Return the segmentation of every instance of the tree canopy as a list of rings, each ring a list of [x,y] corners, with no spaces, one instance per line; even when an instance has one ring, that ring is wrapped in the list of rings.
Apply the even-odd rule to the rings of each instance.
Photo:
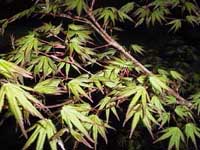
[[[190,68],[190,64],[182,57],[185,66],[178,68],[181,62],[172,59],[163,61],[157,56],[155,51],[146,50],[143,46],[133,41],[128,45],[121,44],[118,33],[123,31],[123,27],[127,25],[134,29],[139,28],[166,27],[169,32],[177,32],[183,25],[198,26],[200,22],[200,9],[197,0],[154,0],[118,1],[82,0],[35,0],[31,7],[5,19],[0,20],[2,34],[6,33],[6,28],[12,23],[22,18],[37,18],[42,21],[42,25],[31,30],[28,34],[17,39],[11,36],[11,46],[8,52],[0,54],[0,113],[14,117],[23,135],[27,139],[22,149],[27,149],[33,144],[37,150],[46,149],[68,149],[67,143],[72,143],[70,149],[76,149],[81,144],[90,149],[98,149],[98,144],[101,138],[106,144],[109,140],[108,135],[112,130],[116,131],[114,122],[118,121],[129,133],[128,138],[136,138],[146,129],[152,138],[152,144],[165,143],[168,139],[168,149],[189,149],[189,145],[193,145],[196,150],[200,147],[197,143],[200,137],[199,117],[200,107],[200,72],[190,74],[186,68]],[[193,53],[192,48],[188,46],[181,49],[168,51],[178,57],[182,53],[194,61],[200,58]],[[172,61],[175,66],[165,65]],[[137,149],[133,145],[131,149]]]

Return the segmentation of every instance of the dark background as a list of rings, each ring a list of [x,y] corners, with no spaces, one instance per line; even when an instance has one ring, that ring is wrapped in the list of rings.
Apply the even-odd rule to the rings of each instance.
[[[122,26],[126,31],[119,33],[120,41],[123,45],[127,45],[133,42],[139,44],[144,45],[145,48],[150,49],[163,49],[168,43],[170,41],[174,39],[180,39],[186,43],[194,46],[199,51],[200,46],[199,42],[200,42],[200,27],[192,27],[184,24],[180,31],[176,33],[169,33],[167,27],[159,26],[152,27],[148,28],[146,26],[142,26],[136,29],[134,29],[132,24],[126,24]],[[10,44],[9,40],[12,33],[15,37],[19,37],[25,35],[29,29],[36,27],[42,24],[42,22],[51,21],[51,17],[46,20],[39,20],[34,17],[28,19],[24,18],[9,25],[4,36],[0,36],[0,53],[5,52],[9,49]],[[0,149],[5,150],[20,150],[24,142],[24,138],[20,138],[20,131],[17,130],[15,120],[11,118],[6,120],[2,126],[0,126]],[[34,1],[28,0],[0,0],[0,19],[8,18],[17,13],[32,6]],[[109,141],[108,146],[103,146],[104,142],[100,142],[100,149],[110,149],[123,150],[123,147],[120,147],[120,141],[119,137],[123,137],[126,138],[128,134],[126,130],[124,130],[120,127],[118,127],[119,132],[111,132],[108,137]],[[113,6],[113,5],[117,7],[121,5],[117,0],[99,0],[97,6],[101,6],[108,5]],[[152,142],[151,138],[148,133],[144,129],[144,134],[139,136],[138,139],[142,138],[141,139],[142,142],[144,137],[149,143],[153,143]],[[150,149],[154,149],[155,147],[147,145],[140,149],[146,150]],[[197,70],[200,64],[199,62],[195,62],[192,68]],[[125,145],[135,141],[130,140],[129,143],[124,143]],[[125,3],[129,0],[125,0],[121,3]],[[148,53],[144,56],[148,57]],[[2,119],[3,114],[0,119]],[[199,55],[199,52],[196,54]]]

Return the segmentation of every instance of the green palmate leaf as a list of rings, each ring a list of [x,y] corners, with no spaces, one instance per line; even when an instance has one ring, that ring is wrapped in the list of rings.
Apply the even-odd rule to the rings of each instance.
[[[150,11],[149,8],[141,7],[139,8],[135,11],[135,16],[136,16],[140,19],[141,18],[145,18],[149,16],[150,15]]]
[[[87,8],[85,7],[87,6],[84,1],[85,0],[68,0],[67,2],[66,0],[67,9],[71,10],[76,9],[78,15],[80,16],[82,11]]]
[[[31,114],[40,118],[44,118],[43,117],[39,111],[33,106],[31,102],[35,103],[42,106],[42,104],[34,97],[29,93],[22,89],[19,85],[10,83],[5,83],[1,88],[0,92],[1,94],[1,98],[5,98],[7,99],[10,110],[12,112],[16,119],[19,124],[20,127],[25,136],[26,136],[26,134],[23,123],[23,117],[21,108],[23,108],[23,109]],[[1,101],[1,107],[3,104],[2,99]]]
[[[117,11],[120,21],[124,22],[125,18],[126,19],[130,21],[134,21],[133,20],[128,14],[130,12],[134,9],[134,2],[130,2],[124,5]]]
[[[106,122],[108,123],[110,115],[110,111],[114,114],[117,119],[119,120],[119,117],[116,110],[116,105],[117,105],[115,101],[113,101],[111,97],[105,96],[107,97],[105,97],[102,99],[100,101],[97,106],[99,106],[99,111],[105,110],[106,114]]]
[[[106,128],[109,128],[110,126],[102,121],[97,115],[90,115],[90,118],[92,122],[92,128],[91,126],[92,134],[93,138],[95,142],[95,147],[96,147],[99,133],[101,136],[105,141],[107,143]]]
[[[89,142],[88,143],[87,139],[85,139],[83,134],[78,132],[74,130],[71,130],[71,135],[79,142],[84,144],[88,147],[92,149],[93,148]]]
[[[168,1],[166,0],[167,1],[161,0],[155,0],[151,3],[154,7],[155,5],[155,9],[156,8],[163,6],[167,6],[166,5]]]
[[[168,23],[167,24],[167,25],[171,25],[170,32],[171,30],[176,31],[181,28],[182,24],[182,23],[180,19],[177,19],[173,20]]]
[[[130,2],[126,4],[121,7],[120,10],[122,12],[127,13],[131,12],[134,8],[134,2]]]
[[[100,8],[95,10],[94,13],[98,19],[99,20],[103,19],[104,23],[104,25],[110,23],[111,21],[113,25],[114,25],[117,19],[117,13],[118,13],[116,8],[114,7],[103,7],[105,8]]]
[[[193,119],[193,117],[189,108],[185,106],[177,106],[175,109],[175,113],[180,117],[183,119],[185,119],[189,117],[192,119]]]
[[[123,12],[121,12],[120,10],[118,11],[119,21],[124,22],[125,19],[126,21],[126,19],[130,21],[134,21],[133,20],[130,16]]]
[[[195,6],[196,5],[191,2],[186,1],[184,4],[186,6],[182,8],[185,9],[191,14],[193,11],[195,13],[197,11],[197,7]]]
[[[137,88],[138,88],[135,83],[132,83],[128,85],[129,86],[124,87],[118,92],[118,96],[124,98],[124,97],[128,97],[131,96],[137,92]]]
[[[166,84],[165,82],[164,84],[163,80],[162,82],[160,78],[154,75],[150,75],[152,76],[149,76],[149,80],[151,85],[152,85],[153,89],[154,89],[161,93],[163,90],[163,89],[167,89],[168,88]]]
[[[156,112],[158,112],[160,114],[164,112],[165,112],[165,110],[163,106],[162,101],[158,98],[160,97],[154,96],[151,98],[150,104],[149,104],[152,109],[156,110]]]
[[[130,138],[135,134],[135,138],[139,137],[144,127],[149,131],[152,137],[158,131],[166,127],[157,142],[169,139],[169,144],[168,149],[182,149],[182,142],[184,142],[190,146],[190,142],[198,149],[197,138],[200,138],[200,127],[189,121],[198,122],[198,116],[200,112],[200,94],[198,93],[191,97],[191,107],[183,105],[177,105],[177,101],[182,104],[182,98],[174,93],[168,86],[173,86],[176,82],[181,85],[181,81],[184,79],[182,75],[173,70],[169,70],[169,65],[167,60],[168,54],[184,54],[185,47],[188,52],[186,58],[192,56],[186,63],[178,62],[174,62],[174,60],[186,61],[184,57],[170,59],[175,66],[184,73],[187,63],[192,62],[191,66],[197,65],[192,59],[198,60],[196,53],[196,49],[187,45],[178,39],[166,44],[169,49],[178,44],[184,48],[175,47],[175,49],[166,53],[156,49],[148,50],[148,56],[143,59],[138,56],[139,61],[125,50],[123,45],[118,43],[122,37],[119,28],[125,26],[121,22],[129,21],[134,22],[135,28],[144,23],[148,26],[166,23],[172,31],[176,31],[182,27],[182,23],[188,23],[195,25],[200,23],[200,14],[199,7],[196,0],[145,0],[131,1],[122,6],[125,1],[115,1],[111,2],[90,0],[35,0],[34,7],[7,19],[0,21],[2,27],[1,32],[10,23],[21,17],[31,15],[45,17],[44,19],[39,18],[40,21],[45,21],[46,16],[52,23],[45,24],[26,35],[16,41],[12,38],[12,45],[13,51],[0,55],[4,58],[0,60],[0,76],[4,79],[0,79],[0,111],[3,115],[8,112],[15,118],[25,136],[26,136],[25,125],[26,121],[29,121],[29,116],[32,115],[42,119],[32,126],[28,131],[31,131],[30,136],[23,149],[30,149],[35,145],[37,150],[48,149],[60,149],[65,150],[61,137],[66,137],[67,141],[71,136],[75,142],[73,149],[80,143],[85,145],[89,148],[96,148],[101,136],[107,144],[109,139],[106,134],[106,129],[112,128],[107,124],[110,122],[116,126],[111,117],[112,112],[119,121],[118,111],[117,108],[121,109],[122,117],[126,112],[123,126],[130,120]],[[185,82],[181,89],[182,95],[187,95],[194,90],[199,91],[199,75],[189,76],[194,72],[190,72],[185,79],[187,81],[192,81],[192,85]],[[136,149],[145,147],[140,144],[145,142],[146,138],[142,138],[142,142],[135,140],[129,140],[123,134],[117,142],[122,143],[121,149]],[[139,54],[143,54],[144,50],[142,46],[135,44],[131,44],[130,49]],[[38,94],[46,104],[53,103],[47,108],[51,108],[51,112],[36,99],[32,94]],[[57,133],[55,126],[51,120],[53,118],[57,126],[61,129]],[[45,119],[37,108],[41,108],[41,111],[50,119]],[[82,103],[89,100],[95,104]],[[130,38],[128,41],[121,42],[125,44],[130,43]],[[154,65],[141,65],[149,62]],[[188,70],[194,71],[193,67],[188,67]],[[36,119],[30,119],[30,125]],[[184,134],[183,134],[180,127],[184,127]],[[141,131],[133,132],[141,127]],[[159,68],[164,68],[163,64],[168,71]],[[56,101],[49,101],[54,97]],[[99,117],[104,117],[105,114],[105,121]],[[184,140],[184,135],[187,139],[186,143]],[[23,81],[24,85],[18,85]],[[129,24],[125,29],[131,27]],[[157,71],[158,75],[153,74]],[[30,73],[24,69],[30,70]],[[63,102],[58,104],[59,100]],[[61,120],[57,119],[61,116]]]
[[[184,131],[186,136],[188,140],[190,139],[193,143],[196,149],[198,149],[196,141],[196,135],[199,139],[200,137],[200,128],[199,128],[193,123],[187,123],[185,126]]]
[[[87,74],[83,74],[85,75],[82,75],[76,78],[71,80],[72,81],[69,81],[67,85],[69,89],[74,95],[76,98],[80,99],[80,97],[81,95],[86,97],[90,100],[92,101],[92,99],[90,98],[82,87],[87,88],[91,88],[94,86],[90,83],[92,83]]]
[[[200,92],[197,93],[191,96],[192,100],[193,106],[197,111],[199,116],[200,112]]]
[[[84,110],[86,111],[80,110],[81,106],[80,104],[79,107],[71,105],[66,105],[62,107],[61,113],[62,119],[69,128],[71,133],[72,132],[74,131],[74,127],[80,131],[87,139],[93,142],[93,141],[89,134],[87,130],[84,126],[84,122],[86,123],[90,123],[92,122],[90,118],[87,116],[85,112],[87,112],[90,110]]]
[[[113,68],[113,69],[117,67],[119,69],[128,68],[130,70],[134,68],[134,66],[132,62],[128,60],[127,60],[124,58],[123,57],[121,58],[114,57],[113,60],[109,61],[110,66],[109,64],[108,68]]]
[[[164,18],[165,13],[168,13],[168,11],[169,10],[165,9],[158,8],[156,9],[152,12],[150,17],[149,18],[149,22],[153,23],[151,24],[154,25],[157,20],[161,25],[162,21],[165,21],[165,16]]]
[[[160,115],[159,119],[158,117],[158,122],[160,122],[160,128],[161,128],[167,123],[169,123],[170,119],[170,113],[164,112],[161,114]]]
[[[141,106],[145,107],[144,108],[148,105],[146,105],[149,100],[149,97],[147,92],[145,88],[141,86],[137,86],[134,90],[135,90],[135,94],[132,99],[129,105],[126,113],[126,117],[124,123],[124,124],[133,116],[136,111],[137,113],[137,108],[138,110]],[[140,103],[142,103],[142,105],[141,105]]]
[[[152,115],[150,113],[147,109],[147,102],[149,101],[149,97],[147,92],[145,88],[141,86],[137,86],[134,90],[136,91],[135,94],[132,99],[129,105],[127,110],[125,119],[123,125],[132,117],[133,117],[132,122],[130,136],[128,137],[131,137],[136,127],[140,120],[141,119],[142,119],[144,123],[149,130],[149,131],[151,130],[150,126],[150,122],[152,121],[156,122]],[[143,115],[143,108],[145,111],[145,115]]]
[[[16,45],[18,49],[17,50],[16,58],[14,58],[15,61],[19,63],[19,62],[23,64],[27,62],[31,61],[33,53],[33,52],[38,53],[39,49],[38,46],[39,48],[40,43],[36,36],[36,33],[30,33],[30,34],[21,38],[16,41]],[[23,57],[23,59],[21,60],[17,59],[20,57],[17,55],[22,55]]]
[[[67,38],[71,39],[76,36],[81,42],[85,42],[92,41],[92,38],[90,36],[92,32],[92,30],[87,26],[79,25],[75,24],[72,24],[68,25],[68,31],[66,32],[67,36]]]
[[[144,50],[142,47],[142,46],[136,44],[132,44],[131,47],[132,50],[136,53],[143,54]]]
[[[15,64],[5,60],[1,59],[0,60],[0,74],[6,77],[7,78],[11,78],[15,79],[17,75],[18,76],[24,76],[22,77],[32,78],[31,73],[20,67]]]
[[[70,61],[69,57],[65,57],[67,58],[64,58],[63,62],[60,62],[58,65],[58,70],[61,71],[63,69],[65,73],[66,77],[66,79],[69,75],[70,69],[72,68],[78,72],[80,75],[81,73],[78,67],[75,65],[68,63],[66,62],[70,62]],[[75,64],[79,64],[75,61],[74,59]]]
[[[200,23],[197,17],[196,16],[188,15],[186,17],[186,21],[192,25],[193,27],[195,24],[198,25]]]
[[[50,58],[46,56],[38,56],[38,57],[34,59],[28,69],[29,70],[33,71],[34,75],[36,76],[36,75],[40,76],[42,72],[42,75],[45,79],[48,75],[53,74],[55,74],[57,70],[57,67],[54,61]]]
[[[102,90],[102,87],[105,86],[111,88],[112,88],[116,87],[119,83],[120,77],[119,79],[119,74],[118,74],[120,71],[120,69],[113,67],[111,67],[109,68],[99,72],[94,75],[92,75],[94,76],[90,79],[93,80],[95,85],[101,90]]]
[[[58,86],[60,83],[60,79],[49,79],[45,80],[41,82],[40,82],[36,85],[34,86],[34,90],[40,93],[48,94],[59,95],[61,94],[61,90],[59,90]]]
[[[179,73],[176,71],[170,71],[171,76],[174,78],[174,79],[183,81],[183,76]]]
[[[102,83],[100,82],[100,80],[99,80],[100,78],[99,78],[99,74],[98,73],[92,76],[92,77],[90,78],[91,80],[94,84],[103,93],[105,92],[103,91],[103,86]],[[102,79],[103,77],[101,76]],[[102,74],[103,75],[103,74]]]
[[[157,142],[168,139],[169,137],[170,139],[168,147],[168,150],[170,150],[174,147],[177,149],[175,150],[179,150],[181,140],[183,142],[185,141],[184,136],[181,130],[177,127],[170,127],[166,129],[165,129],[161,132],[165,133],[154,142]]]
[[[40,150],[44,149],[44,146],[46,138],[47,138],[50,145],[50,148],[53,150],[57,150],[57,141],[56,139],[52,139],[52,138],[56,132],[56,129],[54,125],[50,119],[44,119],[39,121],[28,130],[30,131],[34,129],[35,129],[32,134],[27,141],[23,148],[23,150],[28,149],[32,143],[36,141],[36,150]]]
[[[40,33],[42,32],[48,35],[47,36],[47,37],[56,36],[57,35],[63,30],[62,25],[63,24],[61,24],[57,26],[55,26],[50,23],[46,23],[40,27],[35,30]]]
[[[78,37],[72,37],[74,38],[70,39],[70,41],[68,45],[68,49],[69,49],[70,56],[73,56],[71,55],[75,52],[80,55],[78,56],[81,57],[84,61],[89,60],[91,61],[91,56],[95,55],[95,54],[94,50],[93,52],[91,48],[85,46],[85,41],[83,41]]]
[[[135,94],[132,99],[128,107],[126,114],[125,120],[123,124],[123,125],[132,117],[133,117],[132,121],[130,137],[132,136],[133,132],[135,129],[140,120],[141,119],[153,137],[152,130],[152,122],[156,124],[158,124],[158,123],[155,119],[151,113],[149,107],[148,109],[147,102],[151,101],[150,100],[148,94],[145,88],[141,86],[137,86],[131,90],[135,92],[130,94]]]
[[[171,104],[176,104],[177,102],[175,97],[173,96],[166,96],[166,103],[170,105]]]

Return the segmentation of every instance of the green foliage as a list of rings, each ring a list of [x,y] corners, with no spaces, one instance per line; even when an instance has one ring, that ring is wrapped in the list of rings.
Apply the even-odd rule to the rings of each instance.
[[[56,133],[56,129],[54,125],[51,120],[47,119],[44,119],[39,121],[29,129],[29,131],[34,130],[34,131],[27,141],[23,148],[23,149],[27,149],[34,141],[38,141],[36,143],[36,150],[40,150],[44,148],[44,144],[47,136],[47,138],[49,143],[52,150],[56,150],[57,148],[57,144],[56,146],[57,141],[55,139],[53,140],[51,139],[54,135]]]
[[[0,74],[9,79],[9,78],[14,79],[19,76],[22,76],[28,78],[32,78],[32,77],[31,73],[20,67],[15,64],[5,60],[1,59],[0,60],[0,66],[1,66],[0,70]]]
[[[198,127],[197,128],[195,124],[191,123],[187,123],[185,126],[184,132],[185,132],[187,139],[188,141],[190,139],[193,143],[196,149],[198,149],[195,136],[200,137],[200,129]]]
[[[55,95],[59,94],[57,95],[61,94],[61,92],[60,94],[61,90],[59,90],[58,85],[60,84],[60,80],[58,79],[49,79],[45,80],[36,84],[34,87],[34,90],[40,93],[47,94],[57,94]]]
[[[91,123],[91,119],[86,116],[88,113],[90,109],[90,106],[87,104],[78,104],[80,105],[73,106],[67,105],[62,108],[61,113],[62,119],[67,125],[70,131],[74,131],[74,127],[76,127],[88,140],[93,141],[90,136],[86,128],[83,123]]]
[[[152,57],[151,51],[147,48],[135,42],[123,46],[118,43],[121,37],[116,37],[120,29],[118,25],[122,28],[128,20],[133,28],[145,24],[149,27],[156,25],[169,27],[169,31],[177,31],[188,22],[191,26],[199,25],[200,21],[200,13],[199,7],[196,1],[182,0],[162,0],[131,2],[118,7],[110,6],[106,6],[100,7],[95,1],[81,0],[47,0],[45,1],[39,0],[35,2],[34,6],[11,17],[0,21],[2,27],[1,31],[3,32],[8,24],[25,16],[35,16],[41,19],[46,16],[50,18],[48,23],[44,23],[31,31],[26,35],[12,41],[12,48],[8,53],[0,55],[0,113],[8,113],[15,118],[25,137],[27,137],[27,131],[32,132],[22,149],[27,149],[35,144],[37,150],[44,149],[47,142],[51,149],[55,150],[60,148],[64,150],[69,138],[74,144],[74,150],[79,142],[90,148],[98,149],[99,138],[102,138],[106,144],[110,140],[107,135],[113,129],[117,126],[113,120],[115,119],[124,126],[130,127],[129,137],[134,142],[138,140],[139,135],[145,133],[144,130],[148,130],[155,143],[169,139],[168,149],[186,149],[191,142],[198,150],[197,140],[200,138],[200,129],[198,123],[200,109],[199,74],[197,73],[191,77],[183,70],[178,68],[175,61],[170,59],[173,66],[165,65],[157,54],[155,49]],[[193,53],[190,47],[186,47],[187,51],[190,55],[186,57],[194,60],[198,60],[198,56]],[[171,50],[166,53],[172,53],[177,56],[184,54],[184,49]],[[59,23],[53,19],[60,18],[62,23]],[[144,61],[139,62],[136,58],[142,59],[145,54]],[[190,78],[196,83],[194,86],[190,83]],[[186,100],[178,94],[184,95],[188,99]],[[131,149],[136,143],[128,145]],[[186,65],[190,66],[189,62],[184,60]],[[158,134],[161,129],[162,135]],[[31,116],[36,116],[33,120]]]
[[[21,108],[22,108],[29,113],[40,118],[43,118],[41,114],[32,104],[33,103],[37,104],[38,105],[42,105],[38,100],[29,93],[23,89],[24,88],[19,85],[10,83],[6,83],[1,86],[0,92],[1,96],[0,94],[1,102],[0,109],[1,111],[4,104],[5,98],[8,102],[8,105],[10,110],[15,117],[24,135],[26,136],[26,132],[24,128],[22,111]]]
[[[174,147],[177,149],[179,149],[180,143],[185,141],[184,136],[181,130],[177,127],[171,127],[164,129],[162,132],[164,133],[160,138],[156,140],[156,142],[164,140],[170,138],[169,143],[168,150],[172,149]]]

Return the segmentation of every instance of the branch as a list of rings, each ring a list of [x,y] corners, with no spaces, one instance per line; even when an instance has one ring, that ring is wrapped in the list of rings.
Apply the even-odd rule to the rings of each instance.
[[[142,64],[129,53],[126,50],[123,46],[122,46],[107,33],[101,26],[97,21],[91,11],[90,10],[86,12],[91,20],[93,24],[90,24],[93,29],[100,34],[100,35],[107,43],[115,48],[127,58],[131,60],[136,66],[140,68],[143,73],[147,75],[153,75],[153,73],[149,70]],[[177,98],[177,104],[183,104],[189,106],[191,106],[191,103],[189,102],[173,90],[173,89],[169,87],[165,90],[167,90],[167,92]]]
[[[69,14],[61,14],[57,15],[53,14],[47,14],[49,15],[58,17],[71,19],[75,21],[85,23],[91,26],[108,44],[116,49],[121,53],[127,58],[131,60],[133,63],[134,64],[141,69],[142,72],[147,75],[153,75],[153,73],[149,70],[142,64],[136,59],[121,45],[108,34],[101,26],[97,21],[92,13],[92,10],[91,12],[90,9],[87,12],[86,10],[87,16],[88,14],[89,19],[78,16],[73,16]],[[189,106],[191,106],[191,103],[186,100],[186,99],[181,96],[171,88],[169,87],[166,89],[168,93],[177,98],[177,104],[183,104]]]

